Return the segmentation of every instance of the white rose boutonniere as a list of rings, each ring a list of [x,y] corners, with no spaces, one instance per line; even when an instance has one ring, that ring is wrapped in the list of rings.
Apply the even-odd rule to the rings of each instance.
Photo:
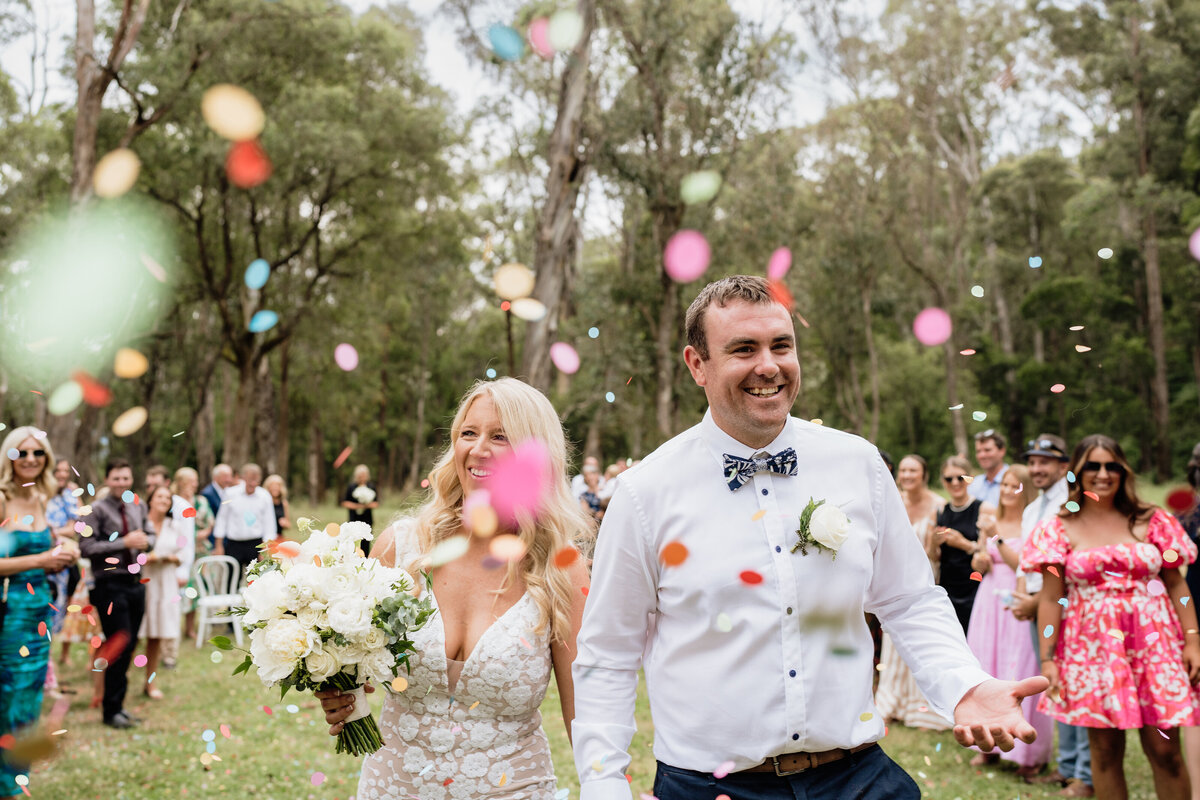
[[[832,558],[836,559],[837,552],[848,537],[850,520],[839,507],[827,504],[825,500],[810,499],[800,517],[800,525],[796,532],[799,540],[791,549],[794,554],[798,549],[803,555],[807,555],[807,549],[810,545],[830,553]]]

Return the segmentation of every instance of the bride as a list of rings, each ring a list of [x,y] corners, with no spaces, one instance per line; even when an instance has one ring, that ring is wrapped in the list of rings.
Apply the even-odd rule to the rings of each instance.
[[[571,669],[589,576],[581,558],[555,557],[591,534],[589,522],[570,493],[566,476],[566,443],[559,418],[546,397],[516,379],[477,383],[462,401],[451,425],[451,443],[430,474],[430,499],[411,517],[399,519],[380,535],[372,550],[382,563],[407,568],[422,591],[424,568],[438,613],[416,635],[410,675],[403,672],[389,689],[380,722],[385,747],[364,759],[357,800],[392,798],[527,798],[553,800],[556,787],[550,752],[539,710],[553,669],[569,737],[574,714]],[[487,488],[492,460],[532,437],[541,441],[549,452],[553,479],[535,520],[501,532],[515,533],[527,549],[523,558],[506,566],[489,555],[489,539],[469,535],[463,526],[463,501],[473,490]],[[353,706],[353,695],[319,691],[331,735],[337,735]],[[447,563],[427,567],[432,549],[453,536],[468,536],[467,552]]]

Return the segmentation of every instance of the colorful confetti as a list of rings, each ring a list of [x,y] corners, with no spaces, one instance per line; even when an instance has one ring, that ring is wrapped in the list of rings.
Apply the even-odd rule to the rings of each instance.
[[[664,566],[671,567],[679,566],[687,559],[689,552],[687,547],[680,542],[676,541],[664,546],[659,555],[660,560]]]
[[[950,338],[952,331],[952,325],[950,316],[944,309],[933,307],[922,310],[913,321],[913,331],[915,336],[920,343],[929,346],[934,346],[942,344]]]
[[[688,283],[701,277],[708,268],[711,257],[711,249],[705,237],[698,231],[685,229],[677,232],[668,240],[663,257],[664,269],[670,278],[679,283]]]

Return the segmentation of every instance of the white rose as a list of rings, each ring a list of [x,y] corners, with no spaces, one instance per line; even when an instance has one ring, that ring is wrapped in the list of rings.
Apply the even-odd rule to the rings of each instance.
[[[270,571],[257,578],[244,589],[242,594],[248,610],[243,620],[245,624],[252,624],[280,617],[289,607],[289,599],[285,577],[278,571]]]
[[[353,595],[362,597],[362,593],[359,588],[359,580],[353,568],[345,565],[337,565],[324,570],[323,586],[326,594],[335,604],[343,598]]]
[[[359,663],[359,673],[360,679],[364,678],[373,681],[378,684],[387,684],[393,677],[395,657],[389,650],[377,650],[365,654]]]
[[[844,512],[836,506],[826,502],[817,507],[810,518],[809,533],[816,542],[836,552],[848,537],[849,519]]]
[[[372,626],[366,633],[358,638],[358,642],[361,646],[369,651],[375,651],[385,649],[388,642],[388,637],[382,630],[377,627]]]
[[[264,643],[267,649],[279,663],[295,664],[298,660],[306,656],[319,641],[314,631],[301,625],[295,618],[286,618],[269,622],[265,629]]]
[[[349,638],[357,639],[366,635],[373,626],[372,621],[374,606],[367,598],[344,596],[330,606],[325,613],[330,627],[335,631]]]
[[[295,661],[281,658],[268,646],[267,637],[267,628],[252,631],[250,637],[250,649],[252,660],[256,667],[259,676],[265,686],[271,686],[291,675],[295,665]]]
[[[356,542],[364,539],[369,541],[374,539],[370,525],[359,521],[341,523],[338,538],[345,539]]]
[[[340,666],[335,656],[318,645],[305,657],[305,666],[314,680],[323,681],[329,678],[339,670]]]
[[[308,606],[315,601],[320,602],[326,601],[328,597],[322,585],[322,581],[324,570],[315,566],[309,557],[305,563],[298,564],[289,570],[286,575],[286,591],[290,608],[300,608]]]

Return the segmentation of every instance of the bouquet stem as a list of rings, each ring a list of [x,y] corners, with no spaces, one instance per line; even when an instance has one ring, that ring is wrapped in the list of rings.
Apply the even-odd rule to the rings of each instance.
[[[383,743],[379,729],[372,715],[368,715],[362,718],[347,722],[337,736],[335,753],[346,753],[356,757],[373,753],[382,747]],[[355,679],[343,672],[339,672],[321,685],[320,690],[326,690],[335,688],[344,692],[357,690],[358,685]]]

